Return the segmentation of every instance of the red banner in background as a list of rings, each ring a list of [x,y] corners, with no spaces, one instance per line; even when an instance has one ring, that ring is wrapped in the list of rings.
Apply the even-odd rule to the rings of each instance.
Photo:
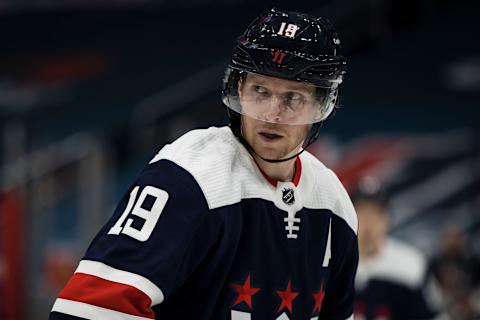
[[[14,192],[8,192],[0,195],[0,319],[9,320],[22,320],[24,317],[22,302],[24,283],[24,236],[23,232],[24,220],[24,207],[20,200],[19,195]]]

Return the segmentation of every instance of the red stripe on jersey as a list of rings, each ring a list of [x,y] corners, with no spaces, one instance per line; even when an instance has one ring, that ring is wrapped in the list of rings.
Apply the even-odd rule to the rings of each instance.
[[[75,273],[64,288],[59,295],[60,298],[81,302],[116,311],[132,315],[154,319],[155,315],[153,311],[150,307],[151,303],[151,299],[144,293],[135,287],[107,280],[94,276],[81,273]]]
[[[293,179],[293,183],[295,186],[296,188],[298,185],[300,180],[302,168],[302,166],[301,162],[300,157],[297,157],[295,161],[295,173]]]

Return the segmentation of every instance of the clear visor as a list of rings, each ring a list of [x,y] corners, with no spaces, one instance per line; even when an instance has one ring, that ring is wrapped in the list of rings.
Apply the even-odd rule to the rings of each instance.
[[[238,113],[261,121],[272,123],[294,125],[312,124],[321,121],[327,117],[335,103],[335,96],[333,93],[339,83],[331,82],[322,87],[306,83],[261,75],[254,73],[244,72],[231,82],[224,92],[223,99],[224,104],[229,108]]]

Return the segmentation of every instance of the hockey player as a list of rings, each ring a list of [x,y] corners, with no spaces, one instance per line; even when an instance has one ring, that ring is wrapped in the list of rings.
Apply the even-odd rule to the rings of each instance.
[[[110,220],[94,239],[74,274],[54,303],[50,319],[263,319],[316,319],[343,320],[352,318],[354,293],[353,285],[358,259],[356,214],[347,194],[335,174],[303,149],[317,138],[320,122],[326,119],[336,106],[338,87],[344,76],[346,63],[340,52],[339,39],[325,20],[296,12],[286,12],[273,9],[256,18],[238,40],[224,79],[222,98],[228,112],[231,126],[191,131],[160,150],[130,187]]]
[[[379,192],[358,191],[353,197],[355,208],[358,215],[359,225],[358,241],[359,240],[360,261],[356,278],[356,295],[355,320],[407,320],[447,319],[444,313],[440,313],[441,294],[433,278],[429,276],[427,260],[420,251],[410,245],[388,236],[389,228],[389,219],[384,198]]]

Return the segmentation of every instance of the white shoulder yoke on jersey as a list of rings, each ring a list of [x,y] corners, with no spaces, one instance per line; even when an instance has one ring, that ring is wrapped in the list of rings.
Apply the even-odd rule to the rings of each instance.
[[[237,203],[243,199],[258,198],[274,202],[276,190],[263,176],[249,153],[233,134],[228,127],[211,127],[207,129],[192,130],[181,137],[171,144],[166,145],[149,163],[153,164],[163,159],[171,161],[188,171],[196,180],[203,192],[210,210]],[[313,156],[306,151],[299,155],[302,163],[302,171],[297,191],[301,196],[303,207],[311,209],[327,209],[344,219],[356,234],[357,232],[357,218],[353,207],[347,193],[334,173]]]

